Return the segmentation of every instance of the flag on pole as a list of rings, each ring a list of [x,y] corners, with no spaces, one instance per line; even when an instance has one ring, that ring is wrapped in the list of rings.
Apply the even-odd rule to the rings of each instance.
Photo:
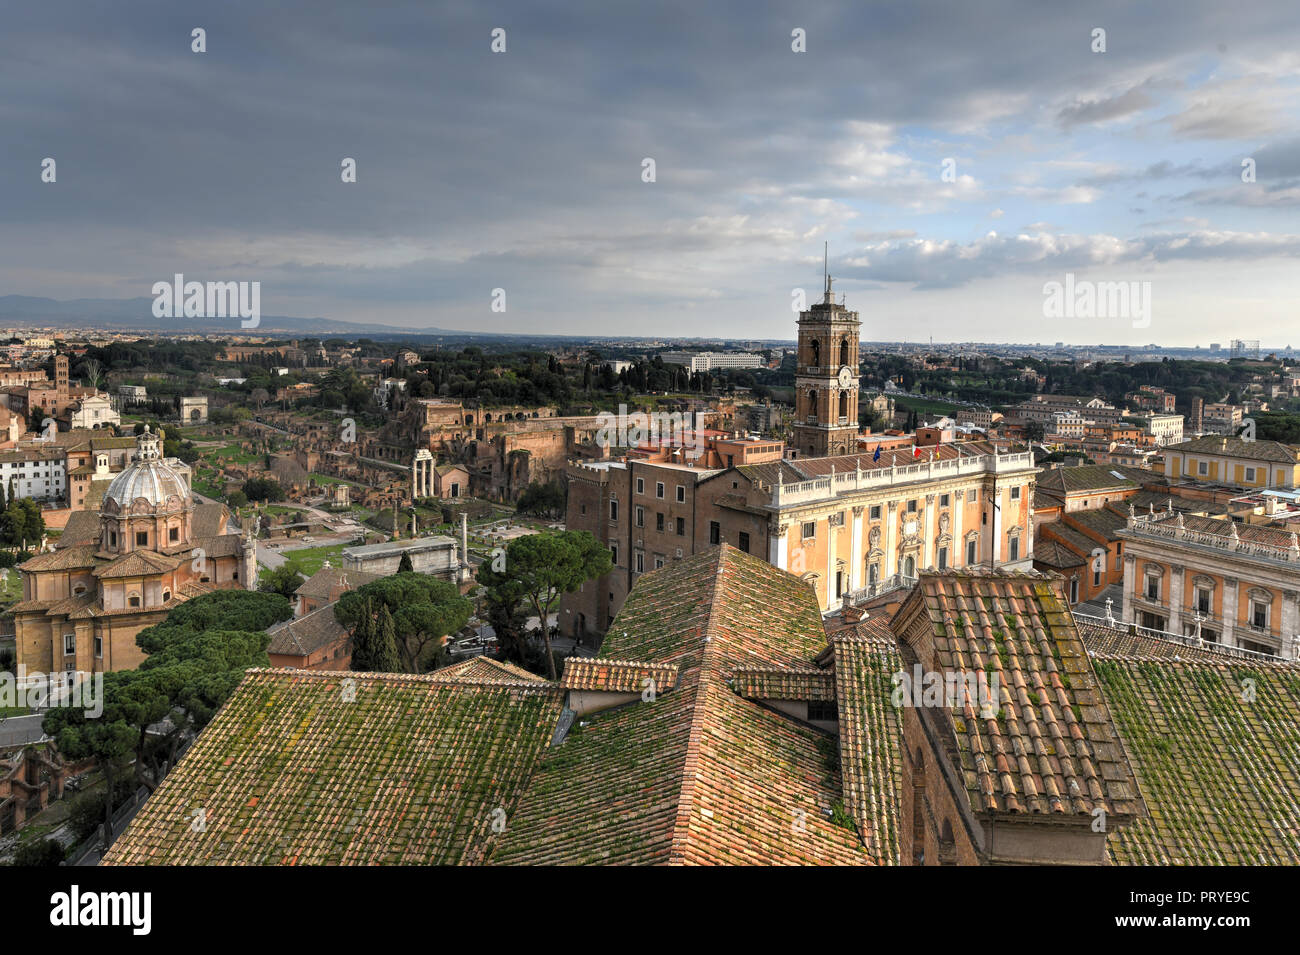
[[[881,446],[879,442],[873,454],[873,462],[878,462],[881,456]]]

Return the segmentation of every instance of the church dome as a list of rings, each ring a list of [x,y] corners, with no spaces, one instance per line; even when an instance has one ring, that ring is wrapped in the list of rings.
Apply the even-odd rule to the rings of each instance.
[[[106,506],[111,499],[116,505],[119,512],[128,512],[136,500],[142,498],[155,508],[163,506],[170,497],[176,497],[182,506],[189,505],[190,493],[182,477],[161,459],[159,448],[161,435],[152,435],[147,427],[137,440],[136,459],[113,479],[105,493],[103,501]]]

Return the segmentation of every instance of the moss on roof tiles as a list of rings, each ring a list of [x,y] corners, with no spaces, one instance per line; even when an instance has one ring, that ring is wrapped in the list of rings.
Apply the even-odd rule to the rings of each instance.
[[[559,690],[547,682],[536,687],[475,685],[396,675],[253,669],[106,856],[106,864],[453,864],[483,861],[497,835],[493,821],[506,818],[551,735],[561,707]],[[202,831],[194,831],[195,812],[202,813]]]

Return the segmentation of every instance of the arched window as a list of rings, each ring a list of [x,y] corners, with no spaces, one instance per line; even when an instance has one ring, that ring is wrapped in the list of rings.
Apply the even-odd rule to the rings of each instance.
[[[137,594],[133,594],[128,597],[128,606],[133,608],[141,606],[141,597]]]
[[[810,342],[811,354],[811,359],[810,364],[814,366],[820,366],[820,343],[815,339]]]
[[[915,577],[915,558],[911,554],[904,558],[903,569],[903,575],[906,577]]]
[[[843,391],[839,394],[839,418],[845,418],[848,416],[848,393]]]
[[[846,367],[849,363],[849,343],[847,337],[846,337],[841,340],[840,347],[840,359],[839,364]]]
[[[809,414],[816,416],[818,408],[818,398],[816,390],[809,390]]]

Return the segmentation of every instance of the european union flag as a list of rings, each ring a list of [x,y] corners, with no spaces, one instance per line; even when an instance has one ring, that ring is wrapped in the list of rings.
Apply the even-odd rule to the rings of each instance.
[[[874,452],[873,457],[873,462],[878,462],[881,456],[881,447],[879,442]]]

